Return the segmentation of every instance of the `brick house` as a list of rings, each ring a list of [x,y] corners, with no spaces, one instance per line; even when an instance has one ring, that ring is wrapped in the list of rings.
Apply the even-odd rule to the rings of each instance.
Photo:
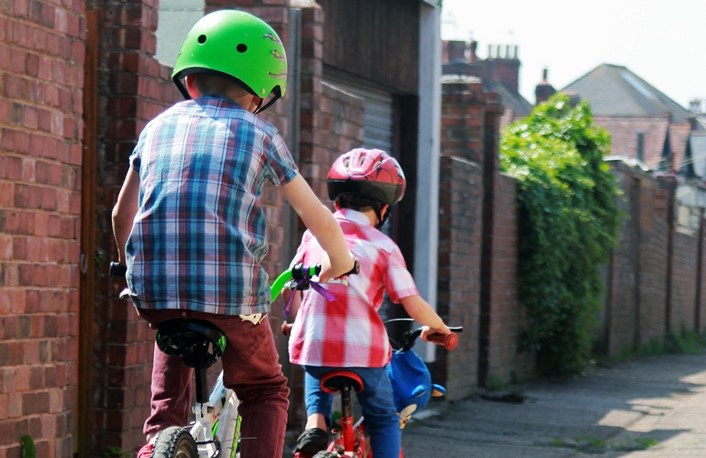
[[[578,96],[590,102],[596,122],[604,127],[612,134],[612,154],[638,160],[646,164],[648,168],[661,171],[686,172],[685,156],[692,129],[691,119],[693,115],[643,79],[624,66],[607,64],[601,64],[566,86],[561,91]]]
[[[521,64],[518,54],[518,46],[488,45],[486,59],[479,58],[477,52],[478,42],[473,40],[469,42],[461,41],[444,41],[442,47],[442,73],[447,81],[451,81],[458,76],[478,78],[486,92],[496,93],[499,97],[504,109],[501,119],[501,127],[505,126],[528,115],[532,108],[532,104],[525,99],[519,92],[519,72]]]

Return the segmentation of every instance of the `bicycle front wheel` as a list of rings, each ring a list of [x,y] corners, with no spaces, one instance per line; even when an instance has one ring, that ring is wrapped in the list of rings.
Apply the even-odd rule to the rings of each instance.
[[[154,450],[151,458],[198,458],[198,451],[196,443],[190,433],[189,429],[178,427],[169,427],[159,433],[156,439]]]

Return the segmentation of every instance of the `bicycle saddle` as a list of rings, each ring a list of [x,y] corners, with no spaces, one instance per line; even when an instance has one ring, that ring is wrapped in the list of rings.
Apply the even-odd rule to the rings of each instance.
[[[347,386],[351,387],[357,392],[363,392],[364,384],[359,375],[350,371],[341,370],[337,371],[334,371],[327,373],[321,378],[320,383],[321,388],[326,392],[330,394],[340,391]]]
[[[168,355],[180,357],[187,366],[200,369],[212,366],[223,354],[226,344],[226,339],[222,332],[214,324],[201,320],[173,319],[160,324],[157,331],[156,340],[159,349]]]

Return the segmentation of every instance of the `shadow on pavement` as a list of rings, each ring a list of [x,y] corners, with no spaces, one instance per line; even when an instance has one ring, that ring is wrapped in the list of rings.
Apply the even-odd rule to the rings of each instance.
[[[702,355],[663,355],[621,364],[615,367],[595,369],[591,374],[565,381],[537,381],[523,386],[520,391],[525,402],[499,402],[477,397],[453,403],[435,406],[437,414],[427,412],[427,417],[412,422],[403,433],[403,442],[406,458],[454,457],[509,457],[644,456],[684,457],[693,456],[706,457],[706,358]]]

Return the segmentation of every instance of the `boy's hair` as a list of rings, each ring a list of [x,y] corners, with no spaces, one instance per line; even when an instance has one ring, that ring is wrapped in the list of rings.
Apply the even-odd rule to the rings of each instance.
[[[335,203],[341,208],[345,208],[360,211],[374,210],[378,211],[384,203],[377,200],[354,194],[341,194],[335,199]]]
[[[205,73],[193,73],[194,83],[202,95],[214,95],[225,96],[234,91],[238,91],[236,95],[245,95],[251,93],[239,83],[233,79],[215,74],[203,72]]]

